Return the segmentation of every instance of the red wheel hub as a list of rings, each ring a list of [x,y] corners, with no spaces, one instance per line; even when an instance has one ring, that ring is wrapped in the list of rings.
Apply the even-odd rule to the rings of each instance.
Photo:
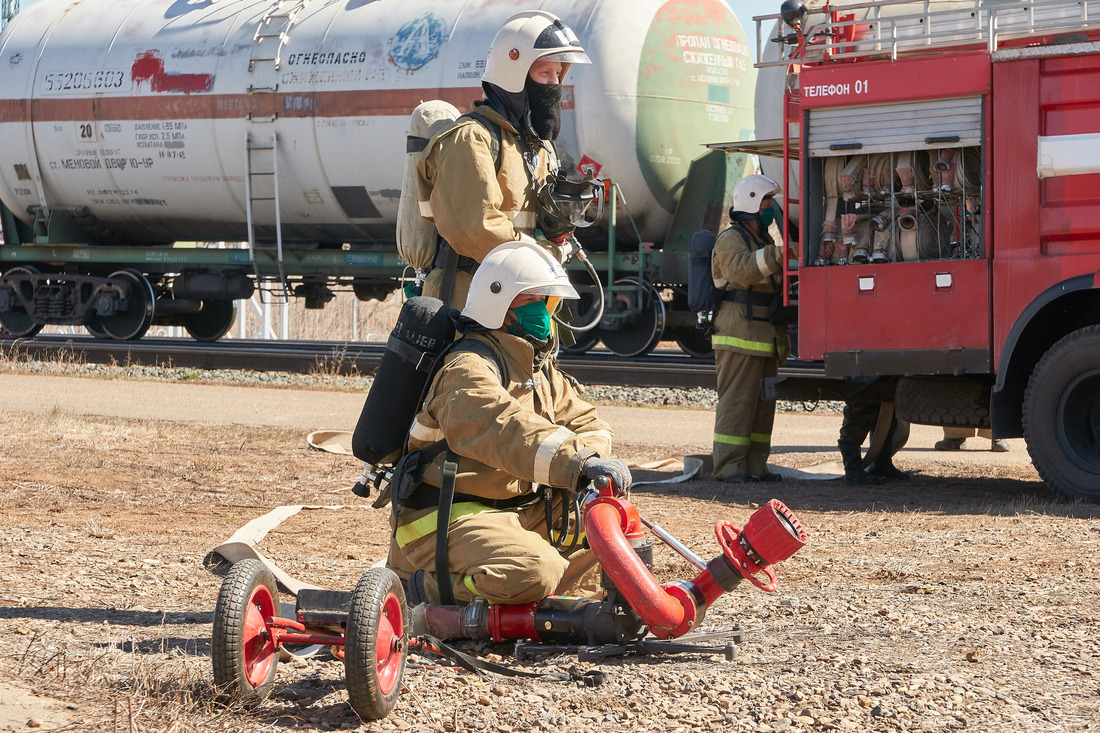
[[[247,681],[255,688],[263,685],[275,660],[276,643],[274,634],[265,621],[276,615],[275,602],[269,589],[262,584],[253,590],[244,613],[242,638],[243,644],[243,659]]]
[[[389,695],[398,683],[402,666],[405,649],[403,613],[403,603],[392,593],[385,598],[379,620],[376,642],[376,667],[379,690],[382,695]]]

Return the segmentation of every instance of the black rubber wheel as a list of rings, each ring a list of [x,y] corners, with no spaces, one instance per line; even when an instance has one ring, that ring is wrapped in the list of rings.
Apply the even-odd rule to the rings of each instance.
[[[1039,361],[1032,373],[1024,396],[1023,413],[1023,431],[1027,449],[1038,472],[1051,490],[1064,500],[1100,503],[1100,326],[1090,326],[1070,333],[1054,344]]]
[[[666,320],[666,308],[656,288],[650,282],[634,277],[627,277],[616,281],[615,285],[620,287],[609,299],[605,313],[604,324],[613,323],[615,328],[600,327],[599,335],[605,346],[616,355],[629,358],[650,353],[663,337]],[[637,313],[621,318],[608,318],[609,314],[625,312],[636,299],[627,291],[640,289],[637,299]]]
[[[268,696],[277,671],[278,656],[272,635],[264,620],[278,615],[279,605],[276,582],[271,572],[258,560],[248,559],[235,564],[225,577],[218,596],[213,623],[212,652],[214,680],[220,699],[227,702],[238,702],[248,705],[259,703]]]
[[[980,381],[947,377],[920,376],[916,377],[902,377],[898,381],[895,397],[895,408],[899,419],[918,424],[960,427],[990,427],[990,385]]]
[[[709,358],[714,356],[714,350],[711,343],[711,335],[706,330],[691,326],[686,327],[679,327],[672,329],[672,334],[675,341],[686,354],[699,358]]]
[[[397,703],[406,661],[411,622],[402,585],[397,575],[387,568],[370,568],[363,574],[354,592],[348,618],[345,646],[345,671],[349,701],[356,713],[365,720],[379,720],[389,714]]]
[[[202,306],[200,311],[196,313],[187,313],[182,316],[182,323],[184,327],[193,338],[201,342],[211,342],[216,341],[229,332],[234,322],[236,314],[234,301],[221,299],[217,300],[205,299],[201,301]]]
[[[145,334],[152,323],[154,313],[155,295],[150,282],[140,273],[135,270],[127,269],[110,274],[110,279],[125,282],[130,287],[125,310],[111,316],[99,317],[99,327],[115,340],[138,340]]]
[[[38,334],[45,325],[35,323],[30,314],[21,306],[11,310],[0,313],[0,333],[9,338],[30,338]],[[39,274],[36,268],[28,266],[10,268],[3,274],[8,275],[20,274],[25,275]],[[33,286],[25,282],[19,290],[24,300],[33,301]]]
[[[577,326],[583,326],[591,324],[596,315],[599,299],[594,285],[574,285],[580,295],[579,300],[565,301],[565,305],[569,310],[571,316],[570,325]],[[599,341],[599,326],[597,322],[591,329],[581,332],[570,332],[574,343],[561,349],[562,353],[570,355],[581,355],[597,345]]]

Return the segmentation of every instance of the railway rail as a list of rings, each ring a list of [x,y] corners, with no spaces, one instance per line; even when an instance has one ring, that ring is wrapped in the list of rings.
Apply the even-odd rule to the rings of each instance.
[[[377,369],[386,346],[380,343],[318,342],[313,341],[281,342],[254,340],[228,340],[205,344],[190,339],[148,338],[135,342],[121,342],[77,336],[39,336],[33,339],[0,340],[0,353],[9,358],[18,357],[53,360],[68,356],[90,363],[110,363],[206,369],[230,369],[298,373],[322,372],[327,374],[370,375]],[[561,355],[560,366],[583,383],[620,386],[683,388],[714,388],[714,360],[690,357],[675,349],[659,349],[646,357],[624,358],[607,352],[593,351],[580,356]],[[824,373],[813,363],[789,362],[781,368],[781,373]]]

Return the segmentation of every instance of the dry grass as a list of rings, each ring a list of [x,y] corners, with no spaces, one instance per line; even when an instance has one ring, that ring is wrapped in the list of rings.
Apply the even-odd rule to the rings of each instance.
[[[288,335],[291,340],[343,341],[354,342],[384,342],[392,329],[403,301],[401,290],[396,290],[384,300],[359,301],[351,292],[338,292],[334,299],[319,310],[306,309],[303,299],[293,299],[288,307]],[[250,308],[246,315],[247,333],[252,337],[260,335],[262,326],[259,316]],[[273,330],[278,335],[280,327],[280,306],[272,303]],[[238,332],[236,324],[229,335],[235,337]],[[334,354],[333,359],[338,360],[341,354]],[[324,369],[326,365],[319,365],[319,369]]]
[[[36,694],[66,697],[76,688],[84,691],[81,705],[70,705],[69,722],[53,731],[133,731],[242,730],[246,727],[233,722],[242,709],[216,702],[216,691],[208,678],[208,661],[194,649],[187,650],[172,646],[178,641],[166,637],[161,640],[158,661],[150,660],[149,642],[139,643],[132,639],[105,639],[102,643],[58,645],[36,632],[26,644],[22,654],[4,658],[0,665],[13,679],[34,680]]]
[[[47,355],[36,353],[32,354],[20,346],[20,342],[16,341],[9,344],[0,342],[0,372],[6,372],[11,373],[24,371],[25,365],[30,362],[35,362],[41,367],[35,370],[40,373],[55,375],[64,375],[70,373],[75,367],[82,367],[86,365],[84,355],[69,348],[62,347]]]

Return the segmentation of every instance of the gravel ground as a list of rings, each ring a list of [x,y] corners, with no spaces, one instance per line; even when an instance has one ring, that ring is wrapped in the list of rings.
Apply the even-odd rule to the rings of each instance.
[[[236,370],[204,370],[158,366],[86,364],[63,362],[23,361],[14,362],[0,360],[0,369],[23,373],[176,382],[228,384],[248,386],[301,389],[319,389],[367,393],[374,378],[323,374],[294,374],[279,372],[260,372]],[[617,404],[656,407],[681,407],[713,410],[717,403],[716,390],[700,388],[647,388],[586,384],[584,388],[586,398],[597,404]],[[783,412],[818,410],[828,413],[838,413],[844,408],[841,402],[804,403],[780,401],[776,409]]]
[[[349,458],[306,449],[300,430],[98,417],[55,411],[0,411],[0,611],[9,633],[0,638],[0,729],[139,731],[181,730],[558,731],[567,729],[631,731],[1084,731],[1098,730],[1100,637],[1100,507],[1054,503],[1029,468],[1017,464],[925,463],[911,481],[855,491],[836,482],[792,481],[782,485],[733,487],[709,480],[639,489],[633,497],[644,514],[708,558],[718,551],[712,529],[717,518],[740,523],[774,494],[796,510],[810,533],[810,545],[777,568],[779,591],[769,595],[743,584],[708,610],[703,630],[746,629],[736,661],[705,654],[579,662],[575,657],[552,657],[528,665],[529,670],[601,669],[610,679],[597,689],[564,682],[474,676],[425,657],[413,657],[398,708],[382,722],[363,724],[347,704],[342,663],[327,657],[281,665],[271,700],[253,710],[218,707],[212,699],[210,659],[212,612],[221,579],[202,562],[210,548],[244,523],[283,503],[349,505],[341,510],[302,512],[264,540],[262,551],[293,575],[334,588],[348,588],[385,551],[387,513],[360,507],[347,492],[359,469]],[[231,381],[363,391],[367,381],[340,382],[329,376],[238,375]],[[662,581],[696,575],[686,562],[659,544],[654,571]],[[103,377],[205,381],[209,374],[111,369]],[[463,650],[515,665],[511,644],[464,644]],[[589,395],[601,399],[637,399],[641,393],[594,390]],[[831,452],[790,454],[800,465],[836,457]],[[637,478],[667,478],[671,473],[638,471]],[[657,405],[674,396],[644,391]]]

